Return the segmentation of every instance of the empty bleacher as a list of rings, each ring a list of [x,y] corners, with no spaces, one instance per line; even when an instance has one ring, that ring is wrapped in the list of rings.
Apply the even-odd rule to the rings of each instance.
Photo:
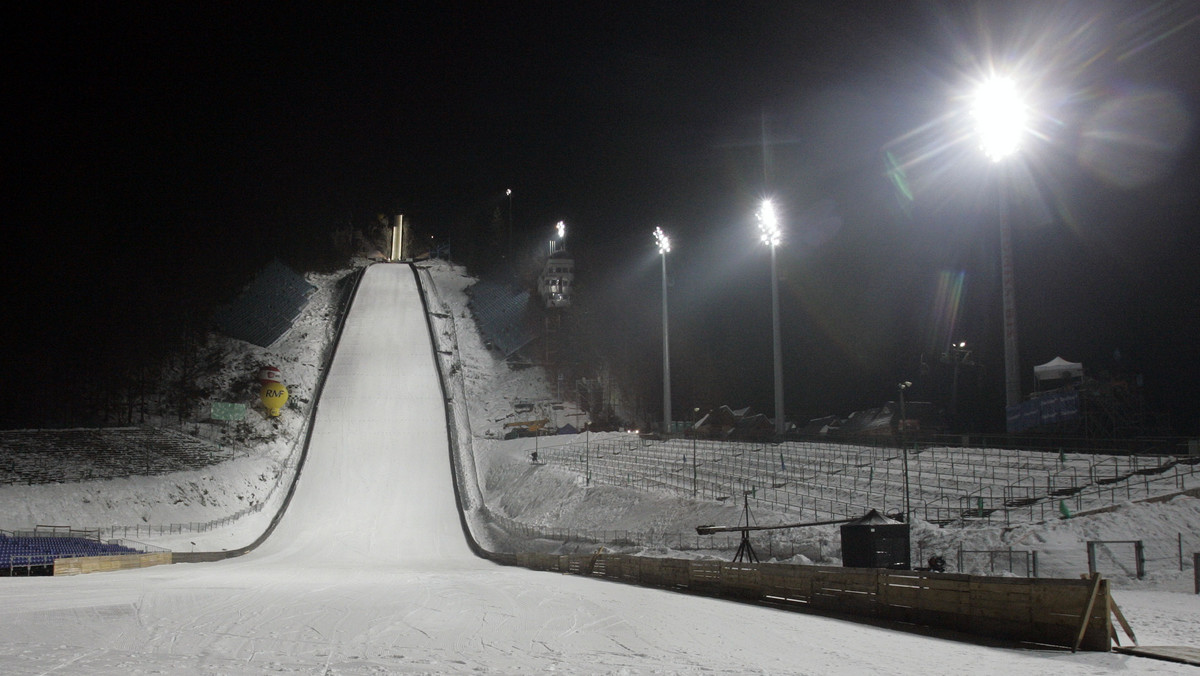
[[[61,527],[40,527],[32,531],[8,532],[0,531],[0,576],[52,575],[54,560],[65,558],[112,556],[145,553],[147,546],[133,546],[133,543],[111,540],[107,542],[101,541],[97,532],[77,531]]]
[[[529,329],[527,315],[530,303],[530,295],[528,291],[515,289],[507,285],[486,281],[481,281],[469,288],[469,306],[477,324],[480,334],[486,342],[497,349],[507,358],[511,356],[535,338],[534,334]]]
[[[316,287],[308,283],[303,277],[277,260],[272,260],[255,277],[230,303],[219,308],[214,314],[214,322],[220,331],[231,337],[263,347],[269,347],[290,329]]]

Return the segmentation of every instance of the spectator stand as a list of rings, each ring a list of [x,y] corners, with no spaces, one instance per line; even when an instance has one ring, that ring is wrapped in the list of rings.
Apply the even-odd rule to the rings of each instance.
[[[32,531],[0,531],[0,576],[53,575],[56,561],[62,559],[92,557],[105,557],[167,552],[167,550],[149,545],[127,541],[110,540],[106,542],[101,540],[97,530],[79,530],[61,526],[38,526]]]
[[[234,300],[218,309],[213,316],[214,323],[221,332],[231,337],[262,347],[269,347],[288,331],[316,288],[278,260],[273,260],[262,269]]]
[[[528,325],[528,314],[530,306],[530,292],[515,289],[507,285],[488,281],[481,281],[470,287],[468,305],[486,344],[502,353],[507,360],[536,338]]]

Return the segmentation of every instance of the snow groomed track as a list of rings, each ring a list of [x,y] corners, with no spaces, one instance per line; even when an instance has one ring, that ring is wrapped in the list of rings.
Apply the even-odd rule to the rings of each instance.
[[[374,265],[366,271],[351,308],[317,406],[307,457],[290,504],[269,539],[253,553],[257,557],[275,555],[336,564],[367,559],[382,565],[398,564],[412,559],[478,563],[465,540],[453,490],[444,405],[427,323],[412,269],[407,265]]]

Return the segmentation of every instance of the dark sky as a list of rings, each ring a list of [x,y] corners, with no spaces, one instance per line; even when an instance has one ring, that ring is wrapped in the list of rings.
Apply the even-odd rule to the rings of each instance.
[[[955,340],[967,340],[980,363],[965,394],[996,425],[1003,396],[998,230],[1002,217],[1013,223],[1022,369],[1029,390],[1032,366],[1060,354],[1090,369],[1143,374],[1147,395],[1181,432],[1200,427],[1198,136],[1200,132],[1200,2],[871,2],[611,2],[238,4],[218,3],[22,3],[8,14],[8,175],[15,199],[8,231],[13,277],[25,281],[9,305],[43,318],[9,350],[44,358],[49,334],[91,331],[89,320],[119,334],[126,306],[162,300],[144,289],[181,286],[250,252],[370,213],[403,211],[422,232],[453,238],[458,223],[512,202],[517,246],[537,247],[565,219],[582,286],[633,360],[661,369],[659,265],[650,232],[662,225],[676,242],[669,260],[676,408],[723,402],[772,410],[768,252],[756,243],[755,208],[766,194],[779,202],[786,234],[778,252],[789,416],[841,413],[887,401],[899,380],[916,381],[915,396],[945,400],[945,370],[920,370]],[[1031,133],[1015,161],[991,166],[970,136],[965,94],[990,68],[1012,72],[1031,96]],[[723,372],[721,392],[695,384],[687,363]],[[889,155],[904,172],[888,174]],[[64,309],[45,318],[47,302]]]

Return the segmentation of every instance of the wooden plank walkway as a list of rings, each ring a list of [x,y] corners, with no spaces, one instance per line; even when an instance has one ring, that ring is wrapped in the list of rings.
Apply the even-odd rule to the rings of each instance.
[[[1119,646],[1112,648],[1115,652],[1193,665],[1200,666],[1200,648],[1184,646],[1135,646],[1123,647]]]

